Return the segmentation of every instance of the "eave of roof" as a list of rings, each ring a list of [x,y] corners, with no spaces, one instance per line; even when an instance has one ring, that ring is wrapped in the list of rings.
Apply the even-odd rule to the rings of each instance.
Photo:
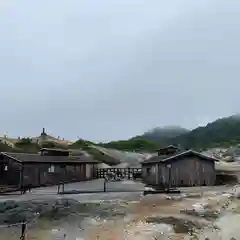
[[[64,152],[69,152],[71,151],[67,149],[55,148],[41,148],[40,151],[45,151],[43,150],[47,151],[51,151]]]
[[[3,152],[1,152],[1,154],[10,158],[20,163],[28,163],[55,164],[78,164],[85,163],[98,164],[99,162],[89,157],[83,156],[42,156],[38,154],[15,153]]]
[[[164,163],[173,160],[177,160],[178,157],[185,156],[192,154],[201,158],[211,161],[218,162],[219,160],[215,158],[208,156],[205,155],[200,153],[193,150],[190,150],[175,154],[168,157],[163,158],[160,156],[154,156],[142,162],[142,165],[154,163]]]

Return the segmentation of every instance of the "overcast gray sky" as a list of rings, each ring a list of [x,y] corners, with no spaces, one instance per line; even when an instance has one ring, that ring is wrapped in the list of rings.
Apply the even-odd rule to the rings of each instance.
[[[1,108],[0,135],[21,136],[38,135],[43,127],[51,134],[75,140],[78,136],[88,140],[105,141],[128,138],[157,126],[178,125],[188,128],[192,128],[217,118],[240,112],[240,0],[234,0],[90,0],[9,0],[0,2],[0,54]]]

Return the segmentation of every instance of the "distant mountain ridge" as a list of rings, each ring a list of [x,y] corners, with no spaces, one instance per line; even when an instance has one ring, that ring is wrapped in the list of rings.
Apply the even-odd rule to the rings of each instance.
[[[209,148],[220,147],[228,147],[234,145],[240,144],[240,115],[239,114],[228,117],[221,118],[209,123],[205,126],[198,127],[192,130],[191,131],[183,128],[174,126],[155,128],[141,135],[136,136],[128,140],[122,141],[118,141],[110,142],[104,145],[104,147],[115,148],[121,150],[131,150],[152,151],[162,146],[165,146],[170,144],[179,145],[183,148],[192,148],[198,150],[205,150]]]
[[[165,141],[166,139],[170,139],[181,135],[189,132],[190,131],[186,129],[179,126],[167,126],[163,127],[157,127],[149,131],[148,131],[141,135],[137,136],[131,139],[140,139],[152,141]]]
[[[217,119],[217,120],[207,124],[206,126],[198,127],[190,131],[184,128],[177,126],[157,127],[147,132],[127,140],[114,141],[106,143],[95,143],[80,139],[74,143],[69,141],[51,136],[47,134],[43,131],[40,136],[31,138],[21,138],[12,139],[5,137],[0,138],[1,147],[0,148],[1,151],[9,151],[11,150],[16,151],[37,152],[40,147],[50,147],[73,148],[84,148],[90,146],[96,146],[132,152],[140,152],[142,153],[147,152],[151,153],[156,151],[157,148],[170,144],[179,145],[183,148],[192,148],[198,150],[205,150],[209,148],[234,146],[240,144],[240,115],[233,115],[233,116]]]
[[[232,116],[218,119],[212,122],[207,124],[206,126],[198,127],[189,132],[175,137],[170,139],[166,143],[176,144],[180,144],[188,148],[209,148],[214,147],[223,146],[227,147],[233,145],[240,144],[240,115],[234,115]]]

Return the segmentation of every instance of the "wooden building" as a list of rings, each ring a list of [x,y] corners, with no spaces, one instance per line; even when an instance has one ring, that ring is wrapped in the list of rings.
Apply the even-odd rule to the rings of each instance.
[[[39,154],[14,153],[10,153],[4,152],[0,153],[0,185],[6,185],[14,187],[17,187],[29,185],[29,184],[34,187],[59,184],[61,182],[74,182],[81,181],[90,180],[94,178],[94,172],[98,162],[90,157],[83,156],[71,156],[69,150],[53,149],[49,149],[45,148],[40,150]]]
[[[215,161],[219,161],[217,159],[207,156],[192,150],[188,150],[182,151],[179,148],[172,146],[171,146],[157,150],[158,154],[149,158],[142,162],[142,176],[145,183],[152,185],[156,185],[164,187],[199,186],[209,185],[207,186],[215,185],[216,178],[215,165]]]

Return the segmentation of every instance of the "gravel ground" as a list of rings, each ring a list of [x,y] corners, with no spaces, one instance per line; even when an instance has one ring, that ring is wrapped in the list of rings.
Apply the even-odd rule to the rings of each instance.
[[[94,194],[84,194],[56,195],[57,187],[51,187],[33,190],[34,191],[22,196],[16,195],[0,196],[0,202],[13,199],[19,202],[30,201],[46,201],[68,198],[74,199],[81,203],[97,203],[91,210],[83,216],[76,215],[67,217],[57,220],[42,219],[28,229],[28,240],[97,240],[135,240],[166,239],[170,236],[174,239],[189,239],[188,228],[184,225],[184,221],[188,221],[188,226],[196,224],[201,225],[203,229],[198,234],[199,239],[204,239],[205,234],[212,240],[225,239],[229,239],[234,236],[237,226],[238,215],[240,212],[240,204],[234,200],[223,213],[219,218],[207,218],[182,213],[181,210],[186,209],[191,209],[194,204],[199,203],[208,203],[210,210],[214,211],[222,207],[228,198],[228,196],[221,193],[224,191],[233,191],[229,186],[194,188],[182,188],[183,195],[176,195],[171,198],[165,194],[142,196],[143,185],[140,183],[135,183],[131,181],[122,181],[124,182],[109,183],[107,188],[129,190],[129,192],[121,192]],[[65,187],[65,189],[101,189],[103,182],[99,180],[90,182],[70,184]],[[0,228],[0,239],[7,239],[12,240],[19,239],[19,229],[15,228]],[[214,224],[219,225],[220,231],[210,227]],[[232,223],[230,227],[225,226],[228,222]],[[151,219],[151,224],[149,218],[155,217],[155,222]],[[220,235],[225,238],[216,238]],[[121,214],[116,214],[116,211],[120,212]],[[175,232],[177,223],[177,233]],[[95,214],[100,212],[103,214]],[[238,235],[236,239],[240,239]]]

